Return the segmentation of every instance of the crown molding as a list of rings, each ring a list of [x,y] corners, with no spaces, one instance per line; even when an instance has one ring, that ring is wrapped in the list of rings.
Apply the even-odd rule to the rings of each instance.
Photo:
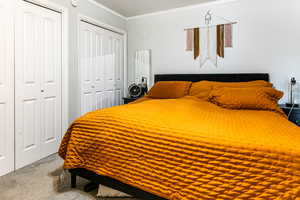
[[[100,8],[101,8],[111,13],[112,14],[117,16],[125,20],[129,19],[128,18],[121,14],[109,8],[98,2],[94,0],[89,0],[87,1],[99,7]]]
[[[162,15],[171,13],[181,11],[204,7],[216,5],[239,1],[237,0],[219,0],[212,2],[201,3],[199,4],[188,6],[171,9],[155,12],[139,15],[134,16],[130,17],[127,17],[113,10],[94,0],[89,0],[87,1],[111,13],[112,14],[117,16],[125,20],[130,20],[147,17],[159,15]]]
[[[155,12],[150,13],[141,15],[139,15],[125,18],[128,20],[131,20],[141,18],[153,16],[167,14],[180,11],[188,10],[198,8],[210,6],[215,5],[223,4],[233,2],[239,1],[237,0],[218,0],[218,1],[202,3],[194,5],[188,6],[177,8],[171,9]]]

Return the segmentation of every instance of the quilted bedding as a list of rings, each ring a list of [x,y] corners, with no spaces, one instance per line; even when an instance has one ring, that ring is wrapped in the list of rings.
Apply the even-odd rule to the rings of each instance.
[[[59,153],[65,161],[64,165],[65,169],[84,168],[99,174],[113,178],[170,200],[233,199],[300,199],[300,129],[288,121],[284,116],[272,111],[234,110],[225,109],[208,102],[190,96],[178,99],[155,100],[145,98],[135,103],[92,112],[78,119],[71,125],[62,142]]]

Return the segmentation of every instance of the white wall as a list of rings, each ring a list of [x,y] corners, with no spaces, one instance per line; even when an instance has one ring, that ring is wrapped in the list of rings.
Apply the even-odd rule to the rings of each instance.
[[[79,116],[80,112],[79,111],[80,106],[78,88],[79,88],[78,73],[77,50],[77,26],[78,14],[82,14],[89,17],[100,21],[118,28],[126,30],[126,25],[127,21],[126,20],[107,11],[100,7],[97,7],[95,4],[91,3],[87,0],[78,0],[78,7],[75,8],[71,6],[71,0],[48,0],[60,5],[61,5],[69,9],[69,118],[70,122]]]
[[[129,81],[134,81],[134,52],[138,49],[152,49],[153,74],[166,73],[227,73],[250,72],[262,72],[270,73],[272,81],[278,89],[285,90],[287,99],[288,83],[291,76],[295,76],[300,81],[300,27],[299,23],[300,17],[300,0],[237,0],[224,3],[204,5],[189,9],[132,19],[128,20],[127,27],[129,36],[128,41],[128,53]],[[184,28],[191,27],[203,24],[203,17],[209,9],[215,14],[238,22],[234,30],[234,48],[225,50],[226,58],[220,61],[218,68],[211,66],[207,66],[201,69],[198,61],[194,61],[191,53],[185,52],[185,35]]]

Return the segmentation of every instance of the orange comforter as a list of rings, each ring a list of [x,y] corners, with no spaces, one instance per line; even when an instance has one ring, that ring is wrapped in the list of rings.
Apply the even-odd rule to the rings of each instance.
[[[145,98],[135,103],[127,105],[91,112],[75,121],[68,131],[64,138],[59,151],[61,157],[65,159],[64,167],[68,169],[77,168],[85,168],[98,174],[108,176],[123,182],[171,200],[230,199],[295,199],[300,198],[300,129],[278,113],[267,111],[235,110],[224,109],[213,104],[193,97],[186,97],[179,99],[154,100]]]

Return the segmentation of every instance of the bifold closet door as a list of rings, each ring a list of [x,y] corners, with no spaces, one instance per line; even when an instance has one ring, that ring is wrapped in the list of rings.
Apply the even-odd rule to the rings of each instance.
[[[13,23],[13,10],[11,5],[11,1],[4,0],[0,0],[0,176],[8,173],[14,170],[14,73],[14,59],[13,40],[14,36]]]
[[[120,105],[123,94],[123,79],[124,59],[123,36],[119,34],[106,30],[94,25],[81,21],[80,26],[80,53],[79,57],[80,63],[81,110],[82,115],[88,112],[99,109],[111,107],[116,105]]]
[[[20,168],[47,156],[57,152],[61,138],[61,73],[62,61],[61,59],[62,49],[61,13],[56,12],[24,1],[18,1],[16,20],[16,32],[15,41],[16,45],[15,90],[15,96],[16,100],[15,104],[16,114],[15,120],[16,138],[16,168]]]

